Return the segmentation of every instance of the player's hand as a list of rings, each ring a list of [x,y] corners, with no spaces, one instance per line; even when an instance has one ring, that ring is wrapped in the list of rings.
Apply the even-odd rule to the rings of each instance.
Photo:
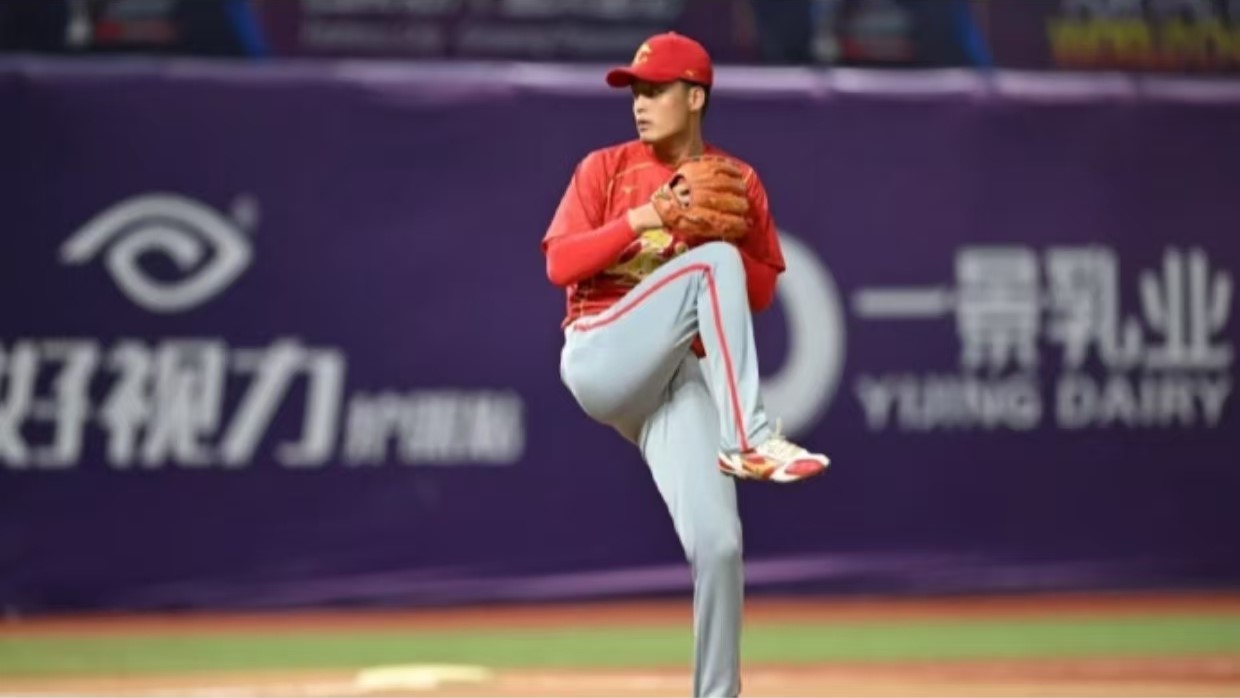
[[[664,223],[657,212],[653,204],[649,203],[633,208],[628,211],[628,219],[631,227],[639,234],[648,230],[660,228],[664,227]]]
[[[629,211],[629,221],[633,228],[639,233],[646,230],[664,227],[664,223],[653,204],[648,203]],[[690,187],[688,182],[682,179],[673,187],[673,191],[683,208],[688,208],[691,202]]]

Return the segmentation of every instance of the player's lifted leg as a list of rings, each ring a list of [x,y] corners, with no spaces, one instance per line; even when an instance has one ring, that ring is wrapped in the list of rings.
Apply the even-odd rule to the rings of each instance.
[[[566,382],[584,408],[604,422],[614,422],[641,402],[634,397],[665,385],[671,371],[690,350],[691,341],[699,335],[705,348],[704,373],[718,414],[720,451],[717,464],[726,473],[739,478],[791,483],[823,473],[828,464],[828,458],[795,445],[773,429],[761,398],[759,369],[752,320],[745,289],[745,272],[738,249],[728,243],[716,242],[697,247],[664,264],[606,312],[570,325],[564,365]]]
[[[701,275],[697,290],[697,326],[706,350],[705,363],[708,384],[715,398],[721,426],[721,448],[718,461],[721,471],[739,478],[791,483],[821,474],[830,463],[825,455],[811,452],[791,442],[770,425],[760,391],[760,374],[751,313],[745,291],[745,273],[738,249],[725,243],[712,243],[690,253],[702,257],[709,269]]]

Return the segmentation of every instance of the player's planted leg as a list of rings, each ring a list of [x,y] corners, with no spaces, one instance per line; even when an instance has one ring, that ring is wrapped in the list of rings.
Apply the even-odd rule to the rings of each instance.
[[[739,645],[743,596],[742,539],[734,482],[711,467],[718,447],[714,425],[717,417],[712,396],[705,383],[699,362],[685,356],[657,408],[644,423],[639,438],[641,449],[668,509],[694,576],[694,696],[736,696],[740,691]]]

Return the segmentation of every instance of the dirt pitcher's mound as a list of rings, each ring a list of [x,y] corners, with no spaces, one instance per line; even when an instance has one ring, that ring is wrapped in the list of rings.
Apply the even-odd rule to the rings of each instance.
[[[757,696],[1240,696],[1240,656],[1063,660],[976,661],[907,663],[838,663],[794,667],[746,666],[743,695]],[[580,671],[518,670],[443,673],[442,679],[404,687],[363,680],[366,672],[278,672],[55,679],[0,680],[0,694],[79,696],[125,695],[137,697],[182,696],[189,698],[293,698],[431,696],[662,696],[691,694],[690,676],[682,669]]]

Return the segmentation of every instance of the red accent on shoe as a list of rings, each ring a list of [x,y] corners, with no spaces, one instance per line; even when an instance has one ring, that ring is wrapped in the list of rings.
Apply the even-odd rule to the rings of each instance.
[[[798,478],[810,477],[818,474],[825,470],[825,468],[820,461],[804,459],[795,461],[787,466],[784,471]]]

